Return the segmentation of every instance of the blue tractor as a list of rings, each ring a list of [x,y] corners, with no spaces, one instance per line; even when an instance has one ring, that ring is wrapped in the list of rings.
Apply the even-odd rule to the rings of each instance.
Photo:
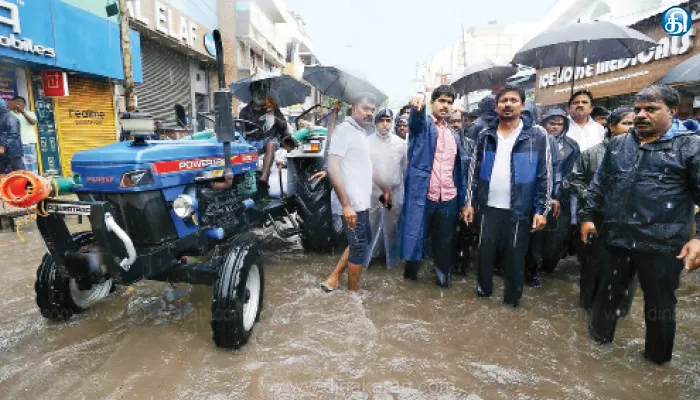
[[[258,247],[249,233],[252,228],[271,222],[284,237],[299,234],[298,228],[279,229],[275,224],[297,210],[293,197],[259,199],[256,192],[256,171],[258,154],[255,148],[235,137],[234,123],[256,124],[231,118],[231,97],[225,88],[214,93],[217,138],[201,140],[146,140],[153,132],[130,132],[134,139],[75,154],[72,160],[72,169],[76,175],[72,182],[54,180],[47,184],[45,178],[29,179],[27,174],[6,177],[0,185],[7,200],[18,204],[29,195],[39,198],[37,223],[48,251],[38,268],[35,286],[37,304],[43,316],[53,321],[64,321],[108,295],[115,285],[126,285],[145,280],[211,285],[213,289],[211,325],[215,344],[219,347],[237,349],[246,344],[263,307],[264,271]],[[89,219],[92,230],[76,233],[70,231],[65,218],[71,215]],[[220,35],[215,31],[220,89],[225,87]],[[123,120],[135,126],[141,121],[139,115],[126,113]],[[76,194],[79,200],[66,200],[56,197],[61,191]],[[205,257],[207,262],[191,264],[186,261],[188,256]]]

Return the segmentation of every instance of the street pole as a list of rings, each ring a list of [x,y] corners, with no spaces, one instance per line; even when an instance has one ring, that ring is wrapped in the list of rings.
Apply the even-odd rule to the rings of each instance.
[[[133,77],[129,25],[129,20],[126,0],[119,0],[119,14],[120,36],[121,49],[124,74],[124,89],[125,107],[127,112],[133,112],[135,108],[134,82]]]

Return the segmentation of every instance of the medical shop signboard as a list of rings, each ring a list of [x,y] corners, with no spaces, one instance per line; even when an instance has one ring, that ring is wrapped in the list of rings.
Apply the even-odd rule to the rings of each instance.
[[[537,103],[545,105],[561,103],[566,103],[571,93],[572,77],[575,81],[574,91],[585,89],[591,91],[596,98],[603,98],[636,92],[658,80],[672,68],[700,52],[700,24],[697,23],[700,18],[700,13],[696,13],[691,16],[696,23],[683,34],[671,35],[666,32],[660,23],[655,25],[649,30],[643,33],[658,41],[657,46],[629,58],[617,59],[579,66],[575,68],[568,66],[543,69],[537,71],[537,77],[535,95]]]
[[[50,10],[49,0],[33,0],[29,1],[7,0],[0,0],[0,55],[12,58],[44,64],[55,65],[56,53],[52,27],[51,14],[46,10]]]

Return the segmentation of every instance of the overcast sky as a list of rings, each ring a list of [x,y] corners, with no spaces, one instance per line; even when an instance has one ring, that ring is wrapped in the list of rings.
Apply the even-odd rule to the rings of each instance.
[[[343,1],[313,0],[286,0],[289,9],[300,14],[306,23],[307,31],[314,45],[316,54],[322,63],[335,65],[363,72],[368,79],[390,96],[390,104],[394,106],[406,101],[415,88],[413,81],[417,62],[427,60],[445,46],[459,39],[462,23],[465,27],[486,25],[490,20],[497,20],[499,25],[512,23],[536,21],[555,4],[555,0],[530,1],[510,0],[438,0],[429,1],[409,0],[347,0]]]

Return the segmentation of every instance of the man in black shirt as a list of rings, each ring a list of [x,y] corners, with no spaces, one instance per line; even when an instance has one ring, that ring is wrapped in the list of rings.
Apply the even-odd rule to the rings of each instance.
[[[252,102],[244,107],[239,114],[239,118],[253,122],[261,126],[263,130],[258,129],[251,132],[245,138],[247,142],[258,149],[259,154],[264,154],[263,169],[259,180],[266,183],[269,176],[269,172],[274,158],[274,152],[279,147],[279,142],[287,133],[287,122],[280,110],[272,98],[268,96],[268,87],[261,81],[251,83]],[[243,128],[249,130],[251,126]]]

